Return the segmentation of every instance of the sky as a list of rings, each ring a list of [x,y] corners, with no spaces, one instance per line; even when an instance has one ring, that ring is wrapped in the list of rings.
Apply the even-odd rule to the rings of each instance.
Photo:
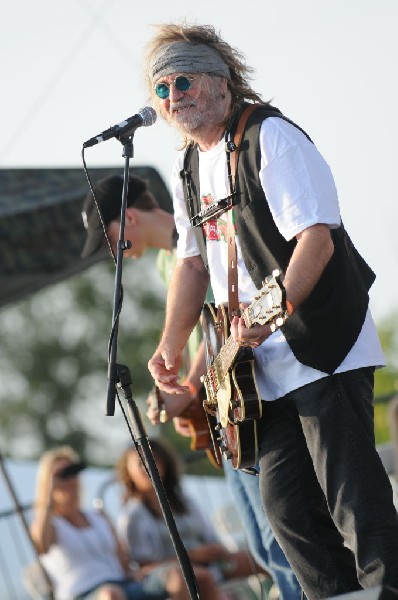
[[[371,291],[371,306],[377,320],[388,317],[398,307],[398,286],[396,282],[398,199],[397,143],[398,135],[398,88],[396,75],[398,51],[398,0],[252,0],[249,4],[228,0],[203,0],[194,3],[154,0],[144,3],[122,0],[0,0],[1,101],[0,122],[0,167],[83,167],[81,151],[84,141],[130,116],[149,103],[143,80],[143,50],[155,23],[182,21],[212,24],[229,43],[240,50],[254,69],[252,85],[265,99],[270,100],[310,134],[332,169],[338,190],[343,221],[358,249],[378,275]],[[175,133],[159,120],[153,126],[139,129],[134,138],[134,153],[130,166],[147,165],[156,168],[167,183],[178,143]],[[115,138],[86,150],[85,157],[88,167],[111,166],[123,168],[122,145]]]

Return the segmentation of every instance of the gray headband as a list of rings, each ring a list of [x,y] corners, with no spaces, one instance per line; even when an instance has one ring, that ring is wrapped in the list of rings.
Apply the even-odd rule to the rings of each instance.
[[[161,78],[176,73],[210,73],[222,77],[230,78],[230,72],[229,68],[220,55],[215,49],[205,44],[193,44],[183,41],[179,41],[160,47],[153,57],[151,64],[151,75],[152,81],[156,81]]]

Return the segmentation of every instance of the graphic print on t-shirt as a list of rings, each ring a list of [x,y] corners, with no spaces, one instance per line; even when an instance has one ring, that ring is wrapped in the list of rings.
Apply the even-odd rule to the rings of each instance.
[[[205,236],[208,241],[219,241],[223,240],[225,243],[227,239],[227,213],[225,212],[222,216],[218,218],[210,219],[203,224],[203,231]],[[202,195],[200,200],[201,204],[201,210],[202,210],[215,202],[212,194]],[[235,220],[233,216],[235,236],[237,235],[236,228]]]

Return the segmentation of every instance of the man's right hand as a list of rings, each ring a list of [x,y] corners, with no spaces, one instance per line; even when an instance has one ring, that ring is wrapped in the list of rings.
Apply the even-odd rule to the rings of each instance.
[[[164,347],[159,347],[148,363],[148,368],[158,388],[164,392],[171,394],[182,394],[187,392],[188,388],[179,384],[178,382],[181,363],[181,353],[177,354]]]

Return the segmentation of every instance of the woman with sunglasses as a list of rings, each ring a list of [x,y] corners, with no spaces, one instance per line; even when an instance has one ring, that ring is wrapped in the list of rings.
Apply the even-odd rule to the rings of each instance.
[[[56,600],[161,600],[167,597],[164,591],[154,594],[146,591],[145,584],[134,581],[129,572],[128,563],[109,519],[103,511],[85,510],[81,507],[79,472],[84,467],[77,453],[67,445],[44,452],[40,461],[38,470],[34,517],[31,526],[31,535],[38,552],[41,556],[41,562],[52,582]]]

